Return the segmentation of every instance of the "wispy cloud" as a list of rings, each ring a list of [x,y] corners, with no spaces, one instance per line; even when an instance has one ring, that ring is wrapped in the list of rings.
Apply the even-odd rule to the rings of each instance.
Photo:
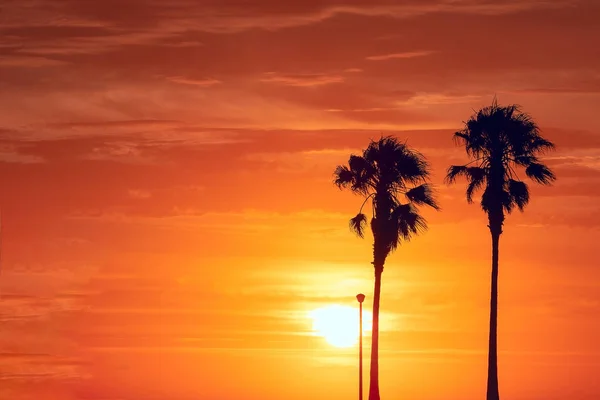
[[[159,216],[135,216],[122,213],[111,212],[90,214],[82,211],[71,215],[69,219],[123,224],[128,223],[155,226],[189,228],[200,230],[209,227],[221,229],[270,231],[280,229],[285,226],[309,224],[307,221],[318,221],[323,225],[328,224],[337,227],[341,221],[345,222],[347,218],[346,214],[326,212],[319,210],[309,210],[296,213],[286,214],[256,210],[249,210],[242,212],[221,213],[205,212],[194,209],[184,209],[174,208],[170,214]]]
[[[41,163],[45,160],[41,157],[36,155],[26,154],[20,152],[17,146],[7,145],[0,145],[0,162],[11,163],[31,164],[32,163]]]
[[[9,56],[0,56],[0,67],[25,68],[31,68],[54,67],[66,65],[69,63],[59,60],[43,57],[28,56],[20,55],[11,55]]]
[[[137,199],[148,199],[152,197],[152,193],[150,191],[137,189],[129,189],[127,193],[129,197]]]
[[[600,93],[600,79],[595,81],[585,82],[581,85],[577,85],[576,81],[572,87],[556,87],[539,88],[521,89],[517,89],[510,92],[518,94],[541,95],[577,95],[584,94],[595,95]],[[580,87],[573,87],[575,85]]]
[[[179,76],[175,76],[177,77],[172,77],[166,78],[170,81],[176,83],[195,86],[208,87],[223,83],[219,80],[210,78],[206,79],[192,79]]]
[[[137,120],[88,121],[74,122],[54,123],[46,125],[50,128],[61,129],[108,129],[112,130],[129,129],[134,128],[147,130],[148,129],[164,129],[166,128],[180,125],[180,121],[170,120],[148,119],[139,119]]]
[[[32,37],[23,45],[19,46],[17,53],[32,56],[50,56],[85,55],[105,53],[117,49],[130,46],[150,45],[161,46],[172,46],[172,44],[168,41],[179,37],[179,34],[171,29],[155,30],[109,29],[108,26],[94,36],[79,36],[76,34],[70,37],[65,38],[60,36],[53,37],[54,29],[48,29],[48,36],[40,38],[38,37]],[[189,41],[175,41],[174,47],[189,47]],[[188,46],[181,46],[181,42],[188,43]]]
[[[400,103],[401,105],[406,106],[433,105],[439,105],[462,104],[480,101],[482,96],[477,95],[457,94],[431,93],[419,93]]]
[[[261,79],[261,82],[273,83],[277,83],[290,86],[303,87],[308,87],[319,86],[344,82],[344,77],[339,75],[317,74],[279,74],[272,72],[271,73],[267,73],[265,77]]]
[[[138,142],[128,142],[122,141],[120,142],[112,142],[92,149],[90,153],[83,156],[83,159],[107,161],[114,161],[138,164],[145,164],[154,161],[153,157],[144,151],[144,146],[140,146]]]
[[[412,52],[403,52],[395,53],[380,55],[370,56],[366,57],[367,60],[376,61],[381,61],[395,59],[407,59],[426,56],[430,55],[434,53],[433,51],[414,51]]]

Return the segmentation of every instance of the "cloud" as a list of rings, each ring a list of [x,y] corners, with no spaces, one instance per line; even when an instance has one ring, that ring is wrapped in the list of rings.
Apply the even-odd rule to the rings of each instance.
[[[34,68],[53,67],[67,65],[68,63],[64,61],[42,57],[26,56],[13,55],[9,56],[0,56],[0,68],[4,67],[19,68]]]
[[[600,82],[587,82],[584,87],[577,88],[573,87],[553,88],[549,87],[545,88],[517,89],[510,92],[520,94],[545,95],[575,95],[588,94],[592,95],[600,93]]]
[[[26,263],[13,263],[3,269],[2,293],[18,302],[23,301],[29,304],[33,302],[35,298],[41,298],[47,300],[57,299],[59,301],[65,300],[70,301],[75,301],[77,296],[71,296],[83,285],[87,283],[89,279],[96,271],[96,267],[77,262],[55,262],[46,264]]]
[[[138,120],[124,120],[102,121],[70,122],[48,124],[48,128],[65,129],[105,129],[109,128],[112,130],[136,128],[147,130],[148,129],[164,129],[167,127],[177,126],[180,121],[172,120],[146,119],[140,119]]]
[[[471,104],[477,102],[481,102],[483,96],[477,95],[455,95],[440,93],[418,93],[406,100],[399,103],[405,106],[419,106],[442,105],[465,104]]]
[[[370,56],[366,57],[367,60],[376,61],[381,61],[393,59],[407,59],[426,56],[430,55],[434,53],[433,51],[415,51],[413,52],[406,52],[386,54],[384,55]]]
[[[38,163],[43,163],[45,160],[41,157],[36,155],[26,154],[23,153],[18,146],[14,145],[0,145],[0,162],[9,163],[29,164]]]
[[[135,199],[148,199],[152,197],[152,193],[146,190],[133,189],[129,189],[131,190],[128,190],[128,196]]]
[[[243,212],[232,212],[226,213],[204,212],[194,209],[183,209],[175,208],[169,214],[160,216],[137,216],[111,212],[90,214],[82,211],[71,215],[69,219],[93,221],[108,223],[129,223],[146,225],[179,227],[184,228],[203,229],[207,227],[231,229],[243,229],[272,230],[281,228],[288,223],[300,224],[310,220],[319,221],[321,225],[331,221],[347,221],[347,215],[340,213],[325,212],[320,210],[309,210],[296,213],[281,213],[257,210],[247,210]]]
[[[181,77],[169,77],[168,80],[175,83],[204,87],[208,87],[220,84],[223,82],[215,79],[192,79]]]
[[[83,159],[102,161],[114,161],[139,164],[146,164],[154,161],[153,157],[144,151],[143,147],[137,142],[129,142],[122,141],[107,143],[102,146],[93,148],[90,153],[82,156]]]
[[[528,1],[510,1],[499,4],[481,1],[462,1],[449,3],[437,0],[410,2],[400,5],[391,5],[387,3],[378,3],[358,4],[354,2],[312,3],[297,2],[284,9],[275,6],[269,2],[259,3],[253,7],[244,7],[233,1],[220,2],[218,7],[204,1],[196,1],[197,7],[191,9],[189,1],[172,1],[168,9],[152,7],[152,3],[144,2],[147,8],[144,14],[148,18],[159,18],[162,11],[171,18],[169,22],[183,30],[194,28],[219,33],[231,33],[255,28],[270,29],[280,29],[317,23],[344,14],[378,17],[404,18],[433,13],[459,13],[493,15],[512,13],[531,9],[561,7],[567,2],[553,2],[532,0]],[[134,15],[126,14],[123,19],[133,19]],[[194,9],[200,10],[194,13]]]
[[[585,156],[593,155],[595,150],[596,149],[600,150],[600,131],[590,130],[570,129],[542,128],[543,133],[547,136],[547,138],[554,142],[557,147],[557,153],[551,153],[550,156],[554,157],[558,156],[563,157],[573,156],[575,154]]]
[[[550,155],[543,158],[557,166],[577,166],[587,168],[590,170],[600,171],[600,148],[596,148],[594,149],[577,151],[568,155]]]
[[[18,54],[33,56],[57,56],[80,55],[100,54],[131,46],[153,45],[158,46],[172,46],[170,41],[180,37],[177,32],[158,30],[137,31],[129,29],[106,29],[98,32],[96,36],[77,36],[75,32],[73,36],[65,38],[61,35],[52,36],[57,33],[58,29],[49,26],[45,29],[48,31],[46,37],[33,37],[14,51]],[[191,47],[190,41],[175,41],[174,47]],[[181,43],[187,43],[182,46]]]
[[[7,323],[11,321],[16,321],[20,323],[24,321],[39,320],[46,321],[54,315],[62,314],[82,309],[85,307],[81,299],[70,296],[63,297],[59,295],[51,297],[19,296],[3,295],[2,300],[5,305],[7,310],[0,314],[0,321]]]
[[[212,128],[182,121],[153,119],[133,120],[83,120],[79,122],[71,122],[39,123],[22,126],[15,129],[0,131],[1,138],[6,144],[0,144],[0,156],[17,161],[15,153],[19,153],[23,161],[27,161],[26,157],[36,155],[43,156],[37,152],[38,148],[59,146],[59,144],[77,146],[77,151],[87,147],[95,152],[107,147],[113,147],[113,156],[120,152],[115,148],[123,148],[125,142],[132,148],[149,149],[153,147],[166,147],[180,145],[186,143],[190,145],[216,145],[246,142],[248,138],[244,137],[243,130]],[[33,162],[34,157],[28,161]]]
[[[311,170],[323,170],[346,160],[349,154],[356,154],[360,153],[360,149],[356,148],[352,149],[344,147],[345,148],[329,148],[292,152],[248,153],[244,158],[254,164],[265,164],[279,172],[288,173],[301,173]]]
[[[439,13],[500,15],[535,9],[564,7],[569,1],[509,1],[500,3],[472,0],[465,0],[450,2],[439,0],[407,1],[399,6],[382,1],[362,4],[354,1],[306,2],[294,1],[284,9],[267,0],[248,6],[235,1],[214,2],[207,0],[173,0],[167,3],[150,0],[133,0],[127,8],[119,7],[120,3],[114,0],[109,0],[92,8],[76,0],[39,0],[32,2],[7,1],[3,8],[3,20],[0,24],[0,29],[9,30],[3,41],[16,48],[17,53],[28,55],[83,55],[107,53],[119,48],[151,45],[169,47],[199,47],[204,43],[186,36],[191,32],[234,33],[253,29],[276,30],[320,23],[340,15],[356,15],[368,17],[403,18]]]
[[[278,83],[289,86],[304,87],[312,87],[344,82],[344,77],[339,75],[315,74],[307,74],[285,75],[274,73],[267,73],[265,78],[260,79],[262,82],[273,83]]]

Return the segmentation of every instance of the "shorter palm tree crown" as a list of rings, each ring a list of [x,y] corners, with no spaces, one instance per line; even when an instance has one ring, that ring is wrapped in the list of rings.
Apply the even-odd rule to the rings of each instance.
[[[388,254],[395,249],[404,240],[408,240],[414,235],[427,228],[426,220],[418,213],[418,207],[425,205],[440,209],[434,198],[430,185],[426,182],[429,176],[428,164],[423,156],[395,138],[388,136],[371,142],[361,156],[351,154],[348,165],[338,166],[335,171],[335,184],[340,188],[349,188],[353,193],[366,197],[358,214],[350,220],[350,228],[362,238],[364,235],[364,229],[367,223],[367,217],[361,210],[370,198],[372,202],[373,214],[371,221],[371,229],[374,236],[374,264],[382,266]]]

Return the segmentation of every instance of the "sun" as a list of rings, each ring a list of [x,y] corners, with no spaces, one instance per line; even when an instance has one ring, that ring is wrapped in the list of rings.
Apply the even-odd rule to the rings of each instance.
[[[312,311],[309,314],[313,322],[313,330],[317,335],[322,337],[331,345],[342,348],[354,346],[358,342],[359,332],[359,309],[347,306],[334,305],[319,308]],[[363,309],[363,334],[370,330],[371,318],[371,314],[367,312]]]

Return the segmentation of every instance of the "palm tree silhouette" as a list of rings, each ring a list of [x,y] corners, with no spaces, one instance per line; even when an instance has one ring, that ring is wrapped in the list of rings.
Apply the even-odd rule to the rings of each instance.
[[[467,202],[472,204],[474,193],[482,188],[481,206],[488,218],[492,241],[492,265],[489,338],[488,363],[487,400],[499,400],[497,364],[497,314],[499,241],[506,213],[511,213],[516,207],[522,212],[530,199],[528,185],[519,179],[517,172],[524,170],[525,175],[537,183],[549,185],[556,179],[554,173],[539,160],[538,156],[549,150],[554,149],[554,144],[541,136],[538,126],[529,115],[521,111],[519,105],[499,106],[495,98],[492,105],[483,108],[473,114],[465,124],[463,129],[454,134],[455,141],[464,146],[471,161],[465,165],[449,167],[446,178],[447,183],[453,183],[460,176],[465,177],[468,183],[466,194]]]
[[[361,156],[351,155],[347,165],[337,166],[334,183],[341,189],[346,188],[365,198],[357,215],[350,220],[350,227],[358,236],[363,237],[368,218],[362,211],[367,202],[371,199],[372,213],[370,225],[374,240],[373,247],[373,261],[375,276],[372,321],[372,339],[369,400],[379,400],[378,363],[379,320],[381,278],[386,258],[402,242],[427,229],[426,220],[418,213],[418,207],[423,205],[439,209],[430,187],[426,182],[429,176],[428,164],[424,157],[393,137],[382,137],[377,141],[372,140]]]

